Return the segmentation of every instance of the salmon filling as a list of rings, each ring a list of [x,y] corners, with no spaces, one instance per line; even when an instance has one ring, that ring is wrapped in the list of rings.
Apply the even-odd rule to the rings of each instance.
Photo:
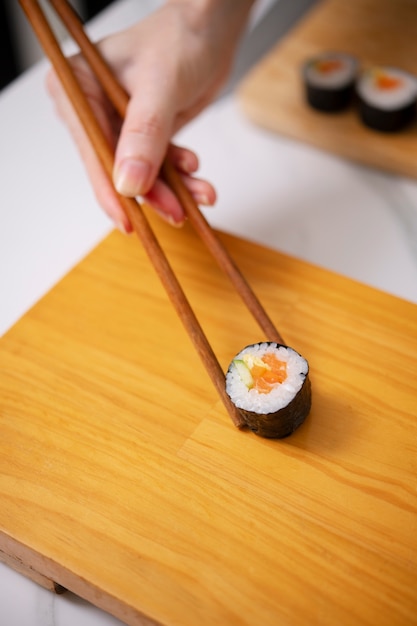
[[[259,392],[265,394],[269,393],[274,386],[285,381],[287,377],[287,366],[286,362],[280,360],[272,353],[266,353],[260,358],[255,359],[253,365],[249,368],[253,381],[253,388]]]
[[[403,82],[400,78],[382,73],[378,73],[376,77],[376,85],[378,89],[385,90],[391,90],[399,88],[402,86]]]
[[[342,61],[338,59],[327,59],[325,60],[321,60],[316,63],[316,68],[320,73],[324,74],[328,74],[342,69],[343,65]]]

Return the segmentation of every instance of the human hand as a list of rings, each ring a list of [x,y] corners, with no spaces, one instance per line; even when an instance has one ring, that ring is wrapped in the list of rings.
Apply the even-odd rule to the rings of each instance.
[[[108,37],[97,45],[130,97],[124,123],[119,118],[82,57],[77,55],[71,59],[73,67],[105,134],[115,151],[114,184],[108,179],[66,97],[58,80],[52,70],[48,76],[48,87],[61,117],[65,120],[77,145],[99,202],[109,216],[123,232],[129,232],[133,229],[119,202],[115,187],[120,194],[133,197],[142,196],[156,211],[173,224],[181,225],[185,217],[181,206],[173,193],[157,175],[166,153],[181,174],[186,185],[198,204],[212,205],[215,200],[215,190],[211,184],[193,176],[198,168],[198,158],[192,151],[171,145],[170,140],[180,128],[199,113],[212,99],[228,75],[235,49],[249,12],[252,0],[208,0],[204,3],[196,3],[191,0],[170,0],[147,18],[126,30]]]

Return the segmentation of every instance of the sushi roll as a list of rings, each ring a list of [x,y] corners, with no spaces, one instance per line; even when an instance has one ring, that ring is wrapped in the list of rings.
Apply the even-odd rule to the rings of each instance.
[[[306,99],[310,106],[317,110],[327,112],[337,112],[347,108],[351,102],[358,71],[358,63],[355,57],[341,52],[325,52],[306,62],[303,67],[303,76]]]
[[[245,347],[231,362],[226,375],[226,391],[232,402],[239,410],[249,428],[259,435],[268,438],[282,438],[288,436],[302,424],[311,409],[311,385],[308,377],[309,367],[307,361],[292,348],[272,342],[263,342]]]
[[[358,99],[359,114],[364,124],[373,129],[385,132],[393,132],[401,130],[410,124],[416,118],[417,82],[415,77],[400,69],[388,67],[370,69],[363,73],[359,79],[356,88]]]

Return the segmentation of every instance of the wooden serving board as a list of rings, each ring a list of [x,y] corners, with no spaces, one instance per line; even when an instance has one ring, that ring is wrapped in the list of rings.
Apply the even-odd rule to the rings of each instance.
[[[53,589],[69,589],[130,624],[274,626],[349,625],[409,626],[417,622],[417,306],[281,254],[226,235],[220,235],[287,341],[310,361],[313,396],[313,410],[303,425],[287,440],[267,440],[234,427],[136,238],[126,238],[115,231],[62,280],[0,340],[0,554],[6,562]],[[152,218],[158,236],[224,368],[242,346],[263,339],[254,321],[189,227],[177,231]]]
[[[353,107],[349,111],[335,114],[326,114],[315,111],[306,103],[301,75],[301,69],[306,60],[323,51],[338,50],[356,55],[362,67],[374,65],[394,65],[417,75],[417,8],[415,0],[322,0],[310,10],[298,25],[255,67],[242,84],[238,93],[243,110],[252,121],[269,129],[361,163],[412,177],[417,177],[417,123],[397,134],[385,134],[369,129],[363,125]]]

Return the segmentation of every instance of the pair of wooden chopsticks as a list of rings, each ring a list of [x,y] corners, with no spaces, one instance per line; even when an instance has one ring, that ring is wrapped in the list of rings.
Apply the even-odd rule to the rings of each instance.
[[[220,365],[174,273],[144,214],[141,206],[136,199],[119,196],[120,202],[152,263],[210,376],[234,424],[239,428],[245,425],[244,419],[230,400],[225,390],[225,377]],[[65,57],[41,7],[36,0],[19,0],[46,54],[49,58],[73,106],[108,177],[112,180],[114,155],[72,70],[71,66]],[[285,343],[244,277],[202,214],[178,173],[169,160],[165,159],[161,169],[161,175],[177,196],[190,222],[217,262],[229,278],[268,340]],[[76,43],[119,115],[124,118],[129,99],[128,95],[113,75],[111,70],[85,32],[78,16],[66,0],[49,0]]]

